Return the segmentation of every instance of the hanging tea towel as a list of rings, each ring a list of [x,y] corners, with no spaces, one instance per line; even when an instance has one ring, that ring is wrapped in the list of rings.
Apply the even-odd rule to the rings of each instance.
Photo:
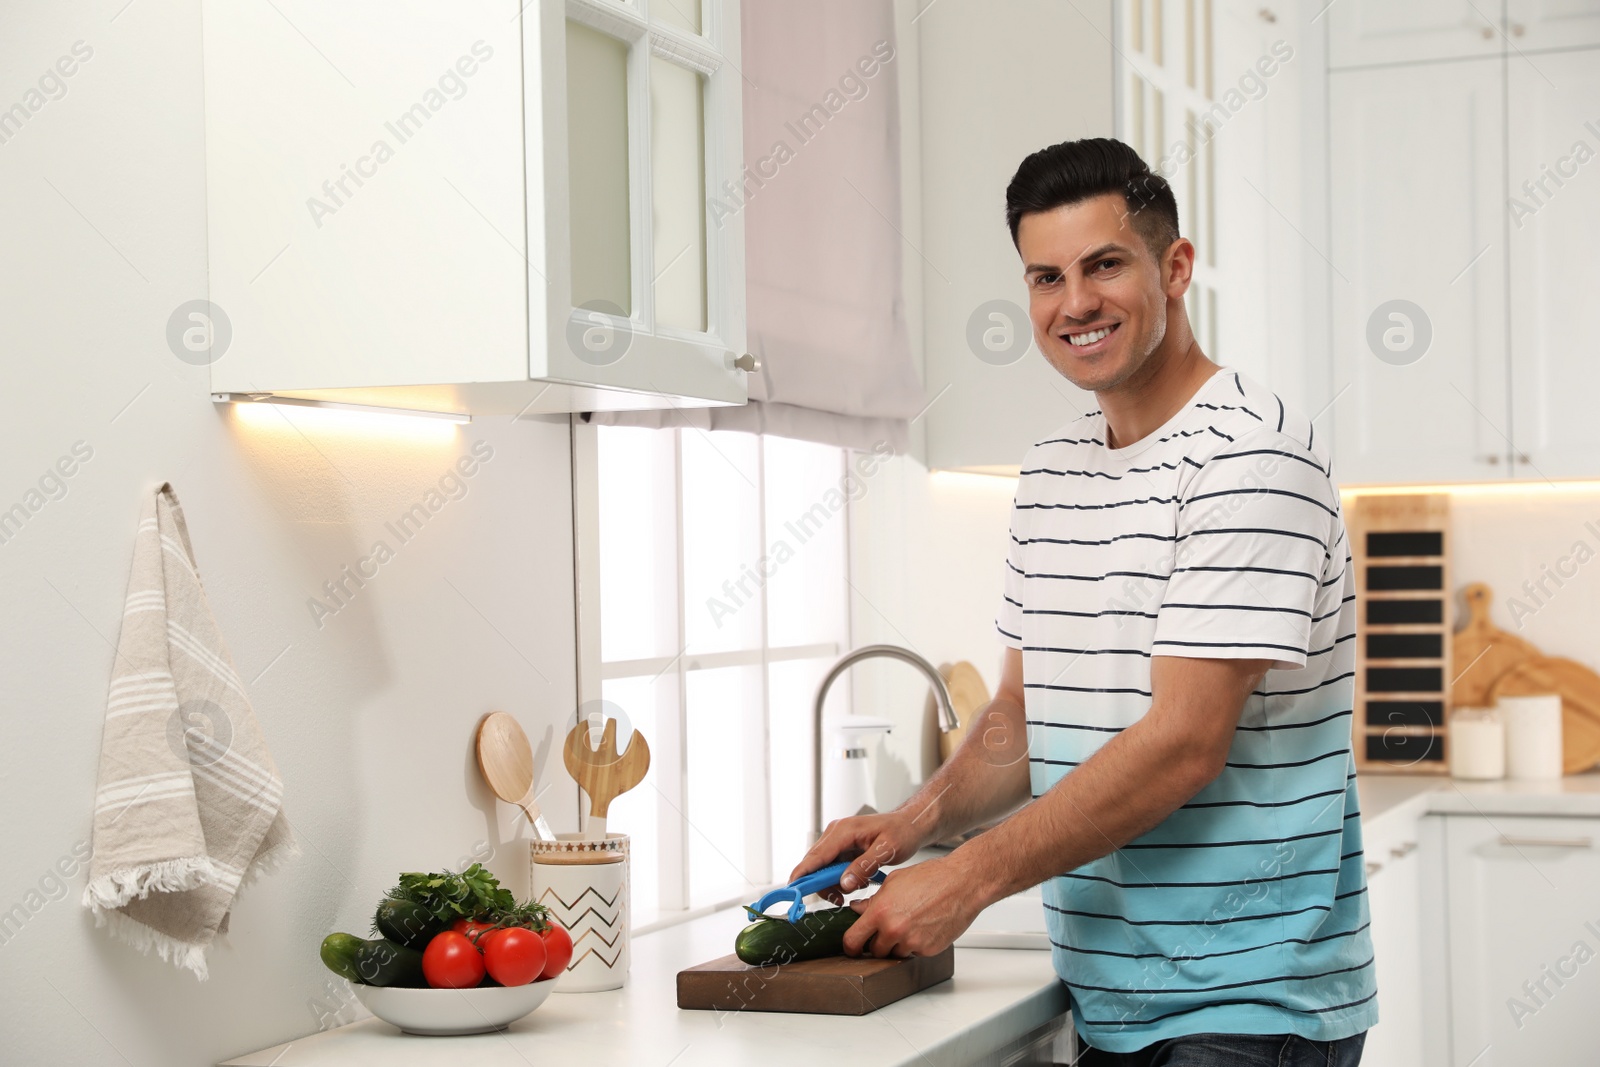
[[[164,483],[145,503],[137,533],[122,626],[112,670],[102,742],[89,881],[82,902],[115,937],[207,978],[206,952],[219,932],[226,932],[229,910],[241,885],[295,854],[292,835],[281,811],[282,785],[241,682],[233,667],[206,600],[181,509],[171,486]]]

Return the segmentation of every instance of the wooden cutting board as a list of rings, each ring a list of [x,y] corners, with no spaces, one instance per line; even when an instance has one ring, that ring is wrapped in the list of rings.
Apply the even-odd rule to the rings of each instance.
[[[677,973],[678,1008],[729,1011],[741,1010],[846,1015],[862,1015],[951,978],[954,967],[954,947],[934,956],[897,959],[835,957],[762,967],[745,964],[732,954]]]
[[[1450,689],[1450,707],[1483,707],[1492,704],[1491,690],[1495,682],[1513,668],[1527,660],[1541,657],[1542,653],[1533,645],[1494,626],[1490,618],[1492,595],[1490,587],[1483,583],[1473,583],[1465,588],[1468,623],[1452,636],[1451,668],[1456,674]]]
[[[968,660],[940,666],[939,672],[946,682],[960,727],[957,730],[939,733],[940,763],[948,761],[962,742],[975,716],[991,699],[989,691],[979,671]],[[937,712],[935,699],[930,689],[926,704],[927,711],[937,723]]]
[[[1570,658],[1537,657],[1524,660],[1496,679],[1490,693],[1490,701],[1500,697],[1555,693],[1562,698],[1563,774],[1580,773],[1600,763],[1600,675]]]

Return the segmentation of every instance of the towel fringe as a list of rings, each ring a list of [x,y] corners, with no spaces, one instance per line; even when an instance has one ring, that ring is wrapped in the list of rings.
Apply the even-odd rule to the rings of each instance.
[[[106,910],[119,908],[133,900],[144,898],[152,892],[179,892],[219,883],[218,874],[209,856],[203,854],[111,871],[90,882],[85,888],[82,900],[84,906],[99,915]]]
[[[272,873],[302,855],[298,840],[291,835],[288,839],[256,856],[243,875],[239,887],[241,891],[250,886],[261,876]]]
[[[209,978],[205,946],[181,941],[135,920],[118,910],[95,911],[96,927],[106,927],[112,937],[147,955],[154,951],[163,960],[190,971],[202,982]]]

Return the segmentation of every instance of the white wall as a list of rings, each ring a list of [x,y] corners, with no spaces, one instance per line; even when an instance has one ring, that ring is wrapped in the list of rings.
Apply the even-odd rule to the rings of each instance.
[[[914,457],[898,457],[875,474],[851,513],[852,626],[853,646],[882,642],[913,648],[936,665],[967,659],[979,670],[992,692],[998,683],[1003,647],[993,624],[1001,593],[1015,479],[984,475],[929,471]],[[881,810],[903,801],[937,766],[936,729],[925,682],[903,663],[867,661],[854,669],[854,710],[860,714],[886,715],[902,723],[882,744],[876,755],[876,786]]]
[[[201,54],[198,0],[50,4],[33,0],[0,13],[0,109],[8,108],[80,39],[94,53],[0,150],[0,359],[5,417],[0,420],[0,509],[23,500],[49,466],[81,440],[94,454],[0,549],[0,674],[7,682],[0,790],[5,829],[0,908],[39,906],[0,946],[0,1063],[203,1064],[317,1030],[313,999],[328,999],[316,945],[331,930],[365,931],[373,904],[399,871],[453,865],[477,852],[518,891],[526,889],[526,852],[510,814],[479,783],[469,747],[477,718],[494,707],[514,712],[535,737],[573,713],[574,665],[568,434],[565,422],[480,421],[440,437],[418,436],[411,421],[358,431],[291,414],[300,427],[249,424],[208,402],[207,370],[180,362],[166,347],[165,322],[178,303],[206,295]],[[81,872],[61,899],[29,895],[89,832],[104,704],[140,499],[167,478],[183,500],[212,605],[286,783],[285,805],[305,854],[242,894],[205,984],[109,939],[79,906]],[[478,439],[495,455],[442,510],[337,614],[315,625],[306,601],[385,534],[383,523],[414,502]],[[576,795],[570,784],[545,796],[557,829],[574,828]]]
[[[922,291],[924,380],[931,405],[922,419],[927,424],[926,461],[932,468],[1016,470],[1027,447],[1092,406],[1092,399],[1057,374],[1033,346],[1012,362],[998,366],[980,357],[970,335],[973,325],[1004,332],[1019,345],[1030,337],[1021,264],[1005,223],[1005,190],[1022,160],[1039,149],[1074,138],[1113,134],[1112,3],[1106,0],[1062,4],[1053,0],[945,0],[925,6],[914,28],[920,53],[921,228],[907,239],[917,251]]]
[[[992,624],[1000,589],[1014,479],[951,473],[930,474],[926,466],[926,417],[911,424],[912,449],[879,468],[850,509],[851,648],[879,642],[909,647],[937,665],[967,659],[982,672],[991,689],[998,683],[1001,645]],[[878,805],[883,811],[899,803],[937,767],[937,729],[926,684],[914,670],[897,662],[870,659],[851,670],[851,709],[857,713],[888,716],[901,724],[879,743],[873,758]],[[925,69],[920,0],[896,0],[897,70],[902,132],[902,207],[899,228],[910,250],[924,248],[924,77],[942,77]],[[924,300],[927,266],[915,253],[905,256],[903,287],[913,358],[924,363]]]
[[[1451,575],[1457,591],[1472,582],[1486,582],[1493,591],[1491,617],[1495,625],[1530,642],[1547,655],[1572,658],[1600,672],[1600,487],[1591,483],[1585,488],[1478,491],[1451,495]],[[1456,625],[1464,623],[1464,608],[1458,596]],[[1532,596],[1522,588],[1529,581],[1537,586]],[[1514,609],[1513,598],[1532,614]]]

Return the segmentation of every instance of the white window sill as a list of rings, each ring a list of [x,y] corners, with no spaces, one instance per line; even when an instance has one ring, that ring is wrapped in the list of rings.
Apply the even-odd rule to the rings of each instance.
[[[785,883],[773,883],[765,885],[749,885],[735,895],[715,900],[692,908],[668,910],[640,910],[631,915],[630,934],[635,937],[681,924],[727,909],[752,903],[766,892]]]

